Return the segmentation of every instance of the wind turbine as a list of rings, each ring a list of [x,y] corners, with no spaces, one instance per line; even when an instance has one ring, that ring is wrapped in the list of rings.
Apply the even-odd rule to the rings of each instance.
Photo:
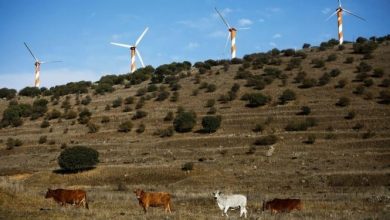
[[[227,39],[225,46],[225,48],[226,48],[229,37],[231,38],[231,59],[236,58],[236,35],[237,29],[233,27],[230,26],[219,11],[215,8],[216,11],[221,18],[224,23],[228,28],[229,33]]]
[[[35,61],[34,66],[35,64],[35,78],[34,85],[35,87],[39,87],[40,85],[40,65],[46,63],[50,63],[63,62],[61,61],[41,61],[33,54],[31,50],[25,42],[24,43],[24,44],[34,59]]]
[[[334,13],[329,16],[327,20],[328,20],[333,16],[337,14],[338,22],[338,31],[339,45],[342,45],[344,40],[343,35],[343,28],[342,19],[343,11],[344,11],[349,14],[354,16],[364,21],[365,21],[365,19],[353,13],[342,7],[341,2],[341,0],[338,0],[339,6]]]
[[[130,69],[132,74],[136,69],[135,59],[135,55],[137,55],[142,65],[142,67],[145,67],[144,63],[140,54],[137,48],[138,45],[148,30],[149,29],[147,26],[146,28],[140,36],[139,36],[134,45],[129,45],[120,43],[116,43],[112,42],[110,43],[117,46],[124,47],[130,49],[131,63]]]

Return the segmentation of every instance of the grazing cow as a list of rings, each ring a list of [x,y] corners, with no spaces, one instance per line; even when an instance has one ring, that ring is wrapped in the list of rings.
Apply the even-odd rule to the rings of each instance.
[[[302,210],[303,208],[303,204],[301,200],[299,199],[288,199],[290,198],[284,199],[279,199],[277,198],[267,202],[265,201],[263,201],[263,211],[267,210],[271,210],[272,215],[273,214],[279,212],[289,212],[295,210]]]
[[[163,192],[145,192],[141,189],[135,189],[134,192],[139,202],[139,203],[143,208],[145,213],[147,212],[147,208],[150,207],[155,207],[162,206],[165,208],[165,212],[167,212],[171,213],[171,196],[169,193]]]
[[[63,206],[67,203],[70,204],[74,205],[81,206],[81,205],[87,209],[89,209],[86,194],[87,193],[83,190],[76,190],[56,189],[54,190],[48,189],[45,198],[52,198]]]
[[[246,206],[247,204],[247,200],[246,196],[239,194],[229,195],[225,195],[217,191],[213,193],[214,197],[216,200],[219,207],[222,212],[222,216],[226,215],[227,216],[228,216],[227,212],[229,208],[240,208],[240,218],[244,213],[245,219],[247,216],[247,211]]]

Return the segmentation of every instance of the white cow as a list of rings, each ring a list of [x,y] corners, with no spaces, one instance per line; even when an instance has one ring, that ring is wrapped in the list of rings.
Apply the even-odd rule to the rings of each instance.
[[[222,211],[222,216],[226,215],[228,217],[227,212],[229,208],[240,208],[240,218],[244,213],[245,219],[247,216],[247,211],[246,207],[247,203],[247,199],[246,196],[240,194],[226,195],[223,194],[218,191],[217,191],[213,193],[214,197],[216,200],[219,207],[223,212]]]

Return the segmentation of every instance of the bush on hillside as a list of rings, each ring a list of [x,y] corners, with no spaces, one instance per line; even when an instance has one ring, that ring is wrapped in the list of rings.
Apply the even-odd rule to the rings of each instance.
[[[304,120],[292,121],[288,122],[287,126],[285,128],[286,131],[305,131],[310,127],[316,126],[318,124],[316,119],[314,118],[307,118]]]
[[[296,95],[295,92],[289,89],[285,89],[287,90],[284,90],[282,94],[279,98],[280,104],[284,104],[290,101],[292,101],[296,99]]]
[[[112,107],[115,108],[120,107],[122,105],[123,101],[124,100],[120,97],[117,97],[112,103]]]
[[[385,104],[390,104],[390,90],[385,90],[381,91],[379,96],[380,102],[380,103]]]
[[[307,106],[303,106],[302,105],[301,110],[298,114],[299,115],[309,115],[311,112],[311,108]]]
[[[196,124],[196,116],[195,112],[190,112],[185,111],[178,113],[176,117],[173,122],[173,124],[175,131],[180,132],[188,132],[192,130],[192,129]]]
[[[17,139],[12,138],[8,138],[6,142],[6,144],[7,148],[5,149],[10,150],[14,148],[14,147],[18,147],[23,145],[23,141],[20,141],[22,140],[15,138]]]
[[[120,132],[126,132],[124,133],[130,132],[133,126],[132,122],[130,121],[125,121],[119,125],[118,130]]]
[[[303,78],[302,84],[298,87],[301,88],[311,88],[317,85],[317,80],[313,78],[305,78],[304,80]]]
[[[354,61],[354,57],[347,57],[344,62],[344,63],[349,64],[353,63]]]
[[[62,170],[71,172],[80,171],[92,168],[99,162],[99,153],[95,150],[91,148],[83,146],[74,146],[76,147],[67,148],[61,152],[58,158],[58,163]]]
[[[92,99],[88,94],[86,97],[81,100],[81,104],[86,105],[88,105],[92,100]]]
[[[343,107],[350,105],[350,99],[346,97],[342,97],[337,101],[336,106]]]
[[[25,96],[32,97],[39,96],[41,94],[41,90],[39,88],[35,87],[26,87],[24,88],[19,91],[19,95],[21,96]]]
[[[100,126],[92,122],[88,122],[87,124],[88,132],[91,133],[97,133],[99,131],[100,127]]]
[[[267,96],[261,93],[251,93],[247,94],[243,94],[245,95],[241,98],[248,101],[247,105],[245,106],[250,107],[257,107],[265,105],[271,101],[271,97],[269,96]]]
[[[202,124],[203,128],[202,130],[203,132],[212,133],[216,131],[220,126],[222,118],[220,117],[222,116],[205,116],[202,120]]]
[[[268,135],[263,137],[262,137],[256,140],[254,143],[256,145],[264,146],[265,145],[272,145],[276,143],[278,139],[275,135]]]
[[[80,124],[87,124],[89,121],[92,115],[92,113],[86,108],[85,108],[80,111],[78,120]]]
[[[145,117],[149,114],[146,112],[141,110],[137,110],[133,117],[132,116],[132,120],[140,119]]]
[[[9,100],[15,97],[16,95],[16,91],[15,89],[1,88],[0,91],[0,97],[1,99],[5,99]]]

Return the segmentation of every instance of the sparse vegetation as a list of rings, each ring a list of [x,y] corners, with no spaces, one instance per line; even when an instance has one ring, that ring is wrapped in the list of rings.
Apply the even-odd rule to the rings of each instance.
[[[336,106],[342,107],[346,107],[346,106],[350,105],[350,99],[346,97],[342,97],[336,102]]]
[[[282,94],[279,98],[280,104],[285,104],[290,101],[292,101],[296,99],[296,95],[295,92],[289,89],[285,89],[287,90],[284,90]]]
[[[262,145],[260,146],[268,145],[272,145],[276,143],[278,139],[275,135],[268,135],[257,139],[254,143],[256,145]]]
[[[221,116],[205,116],[202,120],[203,132],[210,133],[216,132],[219,127],[220,127],[221,121],[222,120]]]
[[[179,113],[178,113],[176,117],[173,122],[173,124],[175,131],[180,132],[188,132],[192,130],[196,123],[196,116],[195,112],[188,112],[184,111]]]
[[[122,122],[119,126],[118,131],[121,132],[126,132],[124,133],[130,132],[133,126],[132,122],[130,121],[126,121]]]

